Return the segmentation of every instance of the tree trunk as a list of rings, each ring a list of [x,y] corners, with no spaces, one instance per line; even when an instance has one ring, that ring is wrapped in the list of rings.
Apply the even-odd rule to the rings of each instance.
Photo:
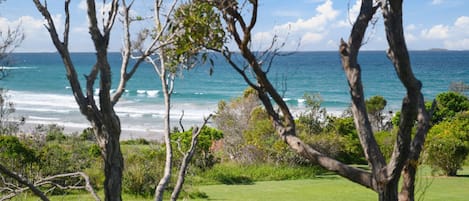
[[[409,161],[405,166],[402,173],[403,182],[402,183],[401,191],[399,194],[399,201],[414,201],[415,197],[415,178],[417,170],[417,162],[415,161]]]
[[[398,188],[396,183],[388,183],[383,187],[382,191],[378,191],[378,195],[379,201],[397,201],[398,199]]]
[[[181,190],[185,181],[185,178],[189,164],[195,153],[198,141],[198,137],[202,130],[203,126],[202,127],[199,131],[198,127],[193,128],[192,134],[191,145],[189,149],[184,155],[180,168],[177,181],[173,191],[171,195],[171,201],[175,201],[177,200]]]
[[[104,160],[104,172],[105,178],[104,185],[105,201],[121,201],[122,179],[123,172],[124,162],[122,154],[120,147],[119,137],[120,133],[112,133],[107,130],[105,131],[99,131],[101,129],[94,129],[99,132],[97,136],[97,140],[102,151],[102,156]],[[102,136],[108,136],[106,138]],[[110,130],[115,130],[114,128]]]
[[[170,135],[170,101],[172,90],[172,79],[166,76],[169,76],[166,70],[163,62],[161,62],[160,77],[161,82],[162,86],[162,90],[164,95],[165,108],[164,125],[164,140],[166,148],[166,153],[165,166],[163,175],[158,184],[155,191],[155,201],[162,201],[163,199],[164,191],[171,178],[172,162],[173,155],[172,151]],[[167,85],[170,81],[169,86]]]

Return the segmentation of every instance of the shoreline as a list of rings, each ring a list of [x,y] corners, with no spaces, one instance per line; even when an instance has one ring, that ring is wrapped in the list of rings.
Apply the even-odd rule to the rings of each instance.
[[[148,140],[154,140],[159,141],[163,139],[163,126],[160,119],[151,119],[150,123],[146,122],[142,122],[137,119],[131,119],[130,121],[128,116],[121,117],[121,133],[120,140],[129,140],[142,138]],[[41,120],[26,120],[25,124],[19,127],[21,133],[31,134],[38,125],[44,125],[46,126],[55,124],[63,128],[66,135],[71,135],[76,133],[81,134],[83,130],[90,127],[90,123],[80,113],[80,118],[75,117],[74,120],[78,120],[80,122],[61,121],[57,119],[50,119],[44,118]],[[203,121],[203,117],[208,115],[201,115],[198,117],[193,117],[189,119],[183,120],[183,125],[186,130],[193,126],[200,125]],[[334,116],[338,116],[342,115],[345,109],[335,108],[326,108],[327,115]],[[174,111],[171,120],[172,127],[179,127],[179,114],[176,115]],[[291,107],[291,111],[296,118],[300,113],[305,111],[304,108]],[[212,121],[209,121],[208,125],[214,127]]]

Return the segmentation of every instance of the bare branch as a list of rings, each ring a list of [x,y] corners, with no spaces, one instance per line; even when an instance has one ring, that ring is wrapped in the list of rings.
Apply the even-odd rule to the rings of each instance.
[[[88,116],[88,111],[86,102],[82,90],[80,83],[79,84],[77,73],[74,67],[68,48],[64,44],[64,43],[60,41],[54,22],[46,6],[42,5],[39,0],[33,0],[36,6],[36,7],[43,16],[47,23],[46,27],[55,46],[61,56],[67,73],[67,77],[70,83],[71,87],[74,92],[75,99],[79,106],[82,113]],[[68,29],[66,28],[64,34],[64,38],[68,40]],[[64,5],[69,6],[69,4],[67,3]],[[69,16],[67,13],[64,15]],[[67,27],[70,25],[65,25]],[[66,21],[66,23],[70,21]]]
[[[204,128],[209,120],[213,115],[211,113],[208,117],[204,118],[204,122],[200,128],[200,130],[198,127],[194,127],[192,131],[192,135],[191,144],[189,149],[185,154],[184,152],[182,162],[180,166],[177,182],[171,195],[171,199],[172,201],[176,201],[177,200],[185,180],[185,175],[186,175],[189,164],[193,157],[195,153],[198,141],[198,138]]]
[[[14,179],[20,183],[26,186],[37,196],[41,198],[41,200],[45,201],[49,201],[49,199],[45,196],[43,192],[38,189],[35,185],[31,183],[27,180],[22,178],[1,164],[0,165],[0,172]],[[16,196],[16,193],[15,194]]]
[[[184,115],[184,111],[183,109],[181,115],[179,119],[179,124],[182,132],[185,132],[184,126],[183,126],[182,122]]]

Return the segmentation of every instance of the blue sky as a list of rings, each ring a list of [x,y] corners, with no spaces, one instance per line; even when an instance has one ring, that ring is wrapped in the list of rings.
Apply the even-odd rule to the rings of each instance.
[[[281,41],[287,41],[284,50],[317,51],[331,50],[336,52],[340,38],[347,38],[351,27],[351,23],[358,12],[359,6],[359,1],[353,0],[297,0],[293,1],[281,0],[260,0],[258,23],[254,31],[253,48],[261,49],[266,46],[274,35],[278,35]],[[406,0],[404,4],[404,24],[406,37],[409,49],[416,50],[424,50],[432,48],[444,48],[456,50],[469,50],[469,1],[465,0]],[[55,50],[43,25],[43,19],[35,8],[31,0],[8,0],[0,5],[0,29],[5,30],[8,26],[12,27],[21,22],[27,38],[17,50],[23,52],[50,52]],[[72,51],[92,51],[93,47],[89,38],[83,0],[72,0],[71,9],[72,15],[70,47]],[[383,33],[383,21],[381,15],[376,15],[378,20],[375,27],[368,31],[367,42],[362,49],[375,50],[382,50],[387,48],[385,37]],[[63,0],[49,0],[48,5],[58,24],[63,23],[64,18],[63,11]],[[113,33],[110,47],[111,51],[119,51],[122,41],[121,27],[117,26]],[[139,15],[148,15],[153,0],[136,0],[140,4],[133,9]]]

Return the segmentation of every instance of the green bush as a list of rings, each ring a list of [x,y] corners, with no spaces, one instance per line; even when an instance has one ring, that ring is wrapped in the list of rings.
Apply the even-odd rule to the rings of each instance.
[[[196,147],[196,152],[193,157],[191,163],[197,167],[203,169],[208,169],[212,167],[219,161],[212,151],[211,147],[214,142],[223,138],[223,133],[219,130],[208,126],[204,126],[200,132],[198,139],[198,143]],[[186,153],[189,149],[191,144],[193,127],[189,130],[184,132],[178,132],[172,133],[171,138],[172,142],[173,150],[176,150],[174,154],[176,160],[179,164],[182,157],[181,151]]]
[[[454,92],[443,92],[445,93],[441,93],[436,96],[436,100],[437,104],[434,112],[432,118],[432,123],[435,124],[445,120],[449,120],[455,116],[460,112],[469,111],[469,98],[461,94]]]
[[[94,133],[92,128],[90,127],[85,129],[84,129],[80,135],[79,137],[81,140],[88,141],[96,141]]]
[[[121,142],[121,145],[149,145],[150,143],[149,141],[143,138],[136,138],[138,139],[134,139],[126,140]]]
[[[7,161],[11,164],[13,163],[17,163],[13,161],[17,161],[19,164],[17,165],[23,165],[30,164],[37,161],[37,157],[35,152],[31,149],[21,142],[19,140],[16,136],[8,136],[0,135],[0,158],[2,158],[2,161]]]
[[[425,154],[426,152],[425,162],[429,164],[434,170],[441,170],[446,175],[451,176],[455,176],[469,153],[469,122],[468,113],[460,115],[455,119],[451,121],[444,121],[432,127],[428,134],[428,138],[425,145]]]
[[[155,145],[154,147],[147,146],[143,147],[126,147],[124,154],[125,162],[123,176],[123,180],[122,187],[124,192],[126,193],[143,196],[147,197],[153,195],[157,183],[161,177],[163,172],[164,167],[165,153],[164,147],[159,145]]]
[[[394,147],[396,135],[393,133],[397,133],[394,130],[392,131],[386,131],[376,132],[375,135],[376,140],[379,146],[382,153],[386,159],[387,160],[389,160],[391,158]]]
[[[373,96],[368,99],[367,99],[365,103],[367,112],[369,115],[370,122],[374,129],[379,131],[384,130],[385,124],[387,122],[384,122],[385,117],[383,113],[383,111],[387,103],[387,101],[381,96]]]

